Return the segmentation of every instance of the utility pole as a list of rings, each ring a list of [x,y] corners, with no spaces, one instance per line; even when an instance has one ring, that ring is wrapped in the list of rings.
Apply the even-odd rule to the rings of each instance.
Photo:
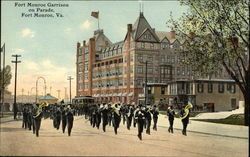
[[[12,55],[12,57],[15,57],[15,61],[12,61],[12,63],[15,63],[15,79],[14,94],[14,105],[13,103],[14,107],[14,118],[16,121],[17,111],[16,96],[16,92],[17,82],[17,63],[21,63],[21,61],[18,61],[18,57],[21,57],[21,55],[19,55],[15,54],[17,55]]]
[[[67,87],[64,87],[65,91],[64,101],[67,102],[67,98],[68,100],[67,95]]]
[[[4,78],[5,62],[5,42],[1,49],[0,56],[0,75],[1,79],[0,80],[1,80],[0,85],[0,102],[2,114],[2,118],[3,117],[4,103],[4,89],[5,91],[4,82]],[[1,68],[2,63],[1,60],[2,60],[1,56],[1,52],[3,52],[3,72],[2,70],[2,66]]]
[[[60,100],[60,90],[57,90],[58,94],[58,100]]]
[[[69,88],[70,92],[70,104],[71,102],[71,80],[72,80],[74,79],[70,76],[69,75],[67,80],[69,80],[69,86],[70,90]]]
[[[23,95],[24,92],[24,89],[22,87],[22,104],[23,102],[24,93]]]

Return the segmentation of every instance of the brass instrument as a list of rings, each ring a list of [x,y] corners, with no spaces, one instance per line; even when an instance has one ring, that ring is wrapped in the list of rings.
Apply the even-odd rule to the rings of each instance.
[[[32,117],[34,118],[38,117],[42,112],[42,108],[49,105],[48,103],[44,102],[42,102],[39,106],[37,110],[36,115]]]
[[[185,112],[183,116],[179,118],[181,119],[181,120],[186,118],[187,117],[189,113],[189,109],[193,108],[193,106],[189,101],[188,104],[184,109],[184,113]]]

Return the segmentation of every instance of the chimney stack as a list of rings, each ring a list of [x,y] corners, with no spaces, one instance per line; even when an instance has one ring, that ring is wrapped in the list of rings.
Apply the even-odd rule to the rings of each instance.
[[[132,32],[132,24],[128,24],[127,26],[127,30],[128,32]]]
[[[175,31],[173,30],[171,31],[170,32],[170,40],[175,39]]]
[[[86,46],[86,41],[84,39],[83,44],[83,46]]]
[[[79,41],[78,43],[77,41],[77,48],[79,48],[81,46]]]

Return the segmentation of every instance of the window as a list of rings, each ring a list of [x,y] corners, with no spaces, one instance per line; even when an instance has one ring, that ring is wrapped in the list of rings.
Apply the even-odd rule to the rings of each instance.
[[[133,66],[131,64],[130,69],[130,73],[133,73]]]
[[[236,85],[233,83],[228,83],[227,86],[227,90],[231,93],[235,93],[236,91]]]
[[[137,73],[142,74],[143,72],[143,66],[139,65],[137,67]]]
[[[144,49],[145,47],[145,43],[142,42],[141,44],[141,48]]]
[[[153,61],[153,56],[148,56],[147,58],[147,62],[150,63],[154,62]]]
[[[87,89],[88,87],[88,83],[84,83],[84,88]]]
[[[177,75],[180,75],[180,69],[181,68],[177,67]]]
[[[84,69],[86,71],[88,71],[88,64],[85,64]]]
[[[133,60],[134,56],[132,54],[130,57],[130,61],[133,62]]]
[[[160,62],[163,63],[164,63],[165,59],[164,56],[161,56],[160,58]]]
[[[219,83],[218,86],[218,92],[220,93],[224,93],[224,84],[223,83]]]
[[[167,63],[170,63],[171,61],[171,56],[167,56]]]
[[[166,47],[166,43],[161,43],[161,49],[165,49]]]
[[[154,73],[153,72],[153,67],[147,67],[147,72],[150,74]]]
[[[82,83],[79,83],[78,85],[78,89],[81,90],[82,90]]]
[[[151,35],[149,33],[148,38],[149,39],[151,39]]]
[[[144,39],[147,39],[147,34],[145,34],[144,37]]]
[[[199,93],[203,93],[203,84],[202,83],[198,83],[198,89],[197,89]]]
[[[182,67],[182,75],[185,75],[185,67]]]
[[[175,56],[172,56],[172,61],[171,59],[172,63],[175,63]]]
[[[143,56],[142,55],[138,55],[137,58],[138,62],[142,62],[143,60]]]
[[[152,42],[150,45],[150,49],[154,49],[154,44]]]
[[[165,93],[165,87],[161,87],[161,94],[164,95]]]
[[[208,83],[208,93],[212,93],[213,91],[213,84],[212,83]]]
[[[79,74],[79,81],[82,81],[82,74]]]

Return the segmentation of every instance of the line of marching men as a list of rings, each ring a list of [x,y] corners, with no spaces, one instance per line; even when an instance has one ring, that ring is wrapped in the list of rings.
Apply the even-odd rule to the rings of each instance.
[[[90,125],[94,128],[95,126],[98,130],[101,126],[104,132],[106,132],[106,125],[114,127],[114,133],[118,135],[118,129],[122,120],[123,125],[126,125],[127,129],[130,130],[131,126],[136,127],[137,125],[138,133],[138,139],[142,140],[143,129],[146,129],[146,133],[150,135],[151,122],[153,118],[153,130],[157,131],[157,124],[159,112],[157,106],[130,105],[128,104],[104,104],[88,105],[81,107],[67,105],[63,103],[59,104],[55,104],[49,105],[45,103],[40,104],[34,104],[36,105],[28,104],[24,105],[23,112],[23,123],[22,127],[26,129],[33,130],[33,132],[38,138],[42,117],[49,118],[53,120],[53,127],[58,130],[62,125],[62,132],[65,133],[66,126],[68,129],[68,136],[71,136],[71,131],[73,127],[74,116],[83,116],[90,121]],[[182,134],[186,136],[186,130],[189,119],[189,112],[183,107],[179,115],[184,118],[182,118],[183,127]],[[173,127],[174,119],[176,116],[172,105],[168,109],[167,113],[170,125],[168,131],[173,134]]]
[[[94,128],[95,126],[98,130],[100,127],[101,121],[102,123],[102,128],[104,132],[106,131],[106,127],[107,125],[111,126],[112,125],[114,129],[114,133],[116,134],[118,133],[118,129],[121,122],[121,120],[124,125],[126,124],[128,130],[130,130],[131,126],[135,127],[137,126],[138,131],[138,135],[137,135],[140,140],[142,140],[142,137],[143,129],[146,129],[146,134],[150,134],[150,132],[151,122],[153,118],[153,130],[157,131],[157,124],[159,112],[159,109],[154,105],[153,107],[149,106],[138,105],[116,104],[110,105],[112,104],[95,104],[97,105],[86,106],[83,110],[85,115],[85,119],[89,119],[90,125]],[[187,125],[189,121],[189,112],[186,111],[184,105],[179,114],[181,118],[183,126],[182,134],[187,136],[186,131]],[[176,116],[173,106],[170,106],[167,111],[168,118],[170,126],[169,127],[168,131],[173,134],[173,126],[174,120]]]
[[[42,118],[47,119],[45,118],[49,118],[53,120],[53,127],[57,129],[58,130],[60,126],[61,123],[62,125],[63,134],[64,133],[67,125],[68,131],[68,136],[72,135],[71,134],[71,131],[73,127],[74,115],[74,110],[69,106],[71,105],[62,105],[52,104],[50,105],[46,103],[41,103],[43,104],[25,104],[22,111],[23,115],[23,119],[22,128],[28,129],[29,130],[33,130],[33,134],[36,134],[37,138],[39,136],[39,132]]]

